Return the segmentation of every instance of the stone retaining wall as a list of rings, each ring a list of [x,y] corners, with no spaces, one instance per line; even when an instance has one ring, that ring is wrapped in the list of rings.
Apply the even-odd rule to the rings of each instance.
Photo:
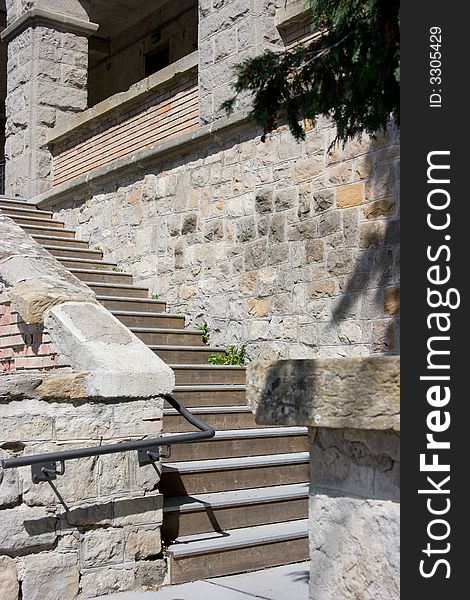
[[[44,600],[66,600],[85,599],[112,592],[158,586],[166,572],[163,560],[155,558],[161,554],[160,529],[162,518],[162,497],[158,492],[159,472],[150,466],[138,468],[136,452],[66,462],[66,473],[53,482],[70,511],[65,511],[47,483],[32,484],[30,467],[0,472],[0,593],[2,600],[36,600],[40,596]],[[51,377],[43,373],[32,373],[20,375],[0,375],[0,458],[63,450],[158,435],[161,430],[162,399],[153,399],[130,402],[76,400],[48,397]]]
[[[397,322],[399,306],[398,135],[393,129],[385,136],[351,142],[344,148],[330,147],[335,132],[327,120],[321,119],[315,124],[308,124],[307,140],[298,144],[283,126],[262,143],[259,130],[246,126],[242,133],[234,128],[218,139],[207,135],[193,151],[180,147],[180,157],[146,169],[142,174],[117,178],[110,184],[96,182],[97,192],[86,190],[70,191],[71,200],[57,200],[50,193],[46,205],[56,210],[69,228],[76,228],[79,236],[102,248],[106,257],[115,262],[167,302],[170,310],[190,315],[190,324],[207,320],[215,345],[247,344],[250,357],[286,357],[349,356],[399,352]]]

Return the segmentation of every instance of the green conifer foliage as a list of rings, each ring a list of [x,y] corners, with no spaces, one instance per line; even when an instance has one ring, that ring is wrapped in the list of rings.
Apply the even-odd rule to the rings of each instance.
[[[338,141],[344,142],[365,132],[371,134],[385,128],[391,117],[399,126],[399,0],[308,0],[312,13],[312,30],[322,32],[318,39],[282,52],[266,51],[257,57],[245,60],[236,67],[235,95],[221,106],[229,113],[233,111],[238,93],[246,91],[252,92],[251,117],[268,133],[276,127],[280,119],[285,119],[293,135],[299,140],[306,136],[301,120],[305,118],[313,120],[320,115],[326,115],[336,123]]]

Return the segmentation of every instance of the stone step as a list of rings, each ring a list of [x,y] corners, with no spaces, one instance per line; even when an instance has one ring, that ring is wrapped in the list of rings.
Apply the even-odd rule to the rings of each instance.
[[[10,215],[11,217],[17,224],[22,226],[43,227],[47,229],[64,229],[65,227],[64,223],[50,218],[44,218],[37,216]]]
[[[298,484],[194,495],[190,497],[186,496],[164,499],[164,514],[162,532],[162,538],[168,544],[176,539],[190,535],[213,532],[220,532],[245,527],[249,527],[295,520],[306,518],[308,513],[308,483]]]
[[[170,364],[170,367],[174,370],[176,379],[176,385],[192,384],[196,385],[209,384],[221,385],[240,384],[245,384],[245,368],[235,366],[203,365]]]
[[[172,462],[163,464],[162,469],[162,476],[159,486],[160,491],[167,497],[191,495],[197,493],[219,492],[240,489],[302,483],[309,481],[309,454],[306,452],[257,456],[253,457],[247,456],[234,458],[193,461]]]
[[[229,458],[253,456],[268,455],[296,452],[308,452],[308,442],[307,429],[300,427],[272,427],[260,428],[256,425],[256,428],[225,430],[217,430],[215,437],[207,441],[173,445],[171,449],[171,457],[162,459],[165,462],[175,462],[193,460],[206,460],[220,458]],[[204,416],[200,416],[204,420]]]
[[[174,388],[173,395],[188,408],[199,406],[208,406],[215,407],[217,406],[246,405],[246,389],[244,385],[225,385],[220,386],[214,385],[179,385]]]
[[[33,209],[37,206],[35,204],[27,202],[27,201],[19,197],[13,197],[4,195],[0,195],[0,203],[4,206],[14,207],[21,208],[29,208]]]
[[[43,211],[36,208],[29,208],[10,206],[6,204],[0,199],[0,210],[12,218],[21,217],[19,216],[30,217],[38,217],[42,219],[52,219],[53,213],[48,211]]]
[[[197,346],[171,345],[148,345],[162,360],[169,363],[190,364],[201,364],[208,365],[208,356],[215,354],[221,355],[225,353],[225,349],[217,347]]]
[[[131,327],[131,330],[143,341],[149,345],[155,345],[196,346],[200,346],[205,347],[200,331],[183,329],[178,330],[174,329],[154,328]]]
[[[87,282],[88,287],[94,290],[97,295],[102,296],[138,298],[143,298],[148,299],[148,294],[149,292],[147,288],[141,287],[135,285],[121,284],[115,284],[103,282]]]
[[[218,431],[255,428],[265,427],[256,424],[253,414],[248,406],[240,406],[216,407],[195,407],[190,411],[196,415],[218,432]],[[189,425],[185,419],[173,409],[164,409],[163,430],[164,433],[177,433],[193,431],[196,429],[193,426]],[[250,455],[249,450],[246,454]]]
[[[52,246],[61,246],[61,252],[63,248],[71,248],[80,249],[88,251],[88,244],[86,241],[69,238],[59,237],[53,235],[35,234],[31,234],[32,236],[38,243],[46,248],[50,248]]]
[[[308,560],[308,519],[298,520],[222,531],[217,536],[213,532],[180,537],[176,542],[168,547],[169,569],[170,583],[174,584],[249,571]]]
[[[131,328],[148,325],[150,327],[156,327],[168,329],[180,329],[184,328],[184,318],[182,315],[169,313],[142,313],[134,311],[111,311],[122,323]]]
[[[83,258],[67,256],[55,256],[63,266],[68,269],[72,269],[76,268],[80,269],[112,271],[117,265],[114,263],[102,260],[98,260],[90,258]]]
[[[45,249],[56,258],[65,260],[68,258],[75,259],[83,259],[100,260],[102,256],[102,252],[97,250],[89,250],[85,242],[85,247],[81,246],[77,248],[73,247],[66,247],[59,245],[50,245],[46,244],[42,244]]]
[[[107,296],[97,296],[97,298],[109,311],[118,310],[142,312],[148,312],[152,313],[157,312],[164,312],[166,309],[166,303],[160,300],[150,298],[131,298]]]
[[[85,282],[100,283],[119,284],[132,285],[133,281],[132,274],[115,271],[111,271],[92,269],[86,269],[72,268],[68,270],[81,280]]]
[[[33,225],[21,225],[22,229],[30,235],[35,235],[52,236],[56,238],[64,238],[68,239],[70,238],[75,239],[75,231],[62,228],[55,227],[51,225],[47,226]]]

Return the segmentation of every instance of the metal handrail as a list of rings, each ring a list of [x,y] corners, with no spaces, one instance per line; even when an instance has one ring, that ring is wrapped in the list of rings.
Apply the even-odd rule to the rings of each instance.
[[[159,446],[169,446],[173,444],[186,443],[212,438],[215,434],[214,429],[193,415],[186,407],[170,394],[160,395],[187,421],[201,431],[166,436],[158,438],[133,441],[62,451],[6,459],[0,460],[0,465],[4,470],[26,466],[32,466],[33,482],[46,481],[53,479],[57,475],[61,475],[65,470],[65,461],[80,458],[118,453],[136,450],[139,451],[139,465],[150,464],[157,458]],[[63,466],[59,472],[55,467],[57,461]]]

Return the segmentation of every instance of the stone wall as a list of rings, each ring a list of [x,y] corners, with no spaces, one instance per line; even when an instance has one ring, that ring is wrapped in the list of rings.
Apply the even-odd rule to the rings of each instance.
[[[181,148],[181,157],[139,174],[97,186],[97,192],[78,192],[75,198],[53,207],[69,228],[76,228],[79,236],[102,248],[106,256],[134,274],[137,282],[147,285],[169,304],[169,309],[189,315],[189,323],[208,321],[214,344],[247,344],[250,357],[290,357],[348,356],[398,352],[397,320],[399,307],[398,184],[398,133],[392,129],[386,136],[350,142],[345,148],[330,146],[335,134],[328,120],[321,119],[310,125],[306,140],[298,144],[283,126],[262,143],[258,130],[248,127],[226,132],[225,139],[206,136],[195,151]]]
[[[161,553],[160,528],[162,517],[162,497],[158,492],[159,472],[151,466],[138,467],[136,452],[66,462],[66,473],[53,482],[69,510],[65,511],[47,483],[32,484],[30,467],[0,471],[0,587],[2,600],[59,600],[84,599],[127,589],[152,589],[160,583],[165,573],[163,560],[157,558]],[[46,373],[32,373],[19,375],[0,375],[0,459],[57,450],[63,450],[158,435],[161,430],[162,400],[114,401],[65,400],[47,397]]]
[[[360,358],[299,360],[258,361],[249,365],[247,375],[247,400],[255,415],[256,422],[261,425],[301,425],[309,427],[311,476],[309,496],[310,578],[310,600],[395,600],[399,599],[400,503],[400,379],[399,356]]]

